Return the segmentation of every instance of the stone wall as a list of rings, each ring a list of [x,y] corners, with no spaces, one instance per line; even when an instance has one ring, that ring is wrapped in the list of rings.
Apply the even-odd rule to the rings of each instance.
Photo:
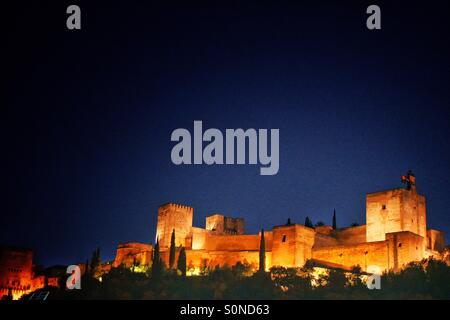
[[[153,250],[153,246],[149,244],[139,243],[129,243],[119,244],[116,252],[116,256],[112,264],[114,268],[118,267],[122,265],[128,268],[132,266],[136,263],[140,265],[144,265],[148,266],[152,260]]]
[[[436,230],[432,229],[428,229],[430,230],[427,230],[427,248],[433,251],[435,251],[442,252],[445,248],[445,236],[443,232],[441,231]]]
[[[17,300],[23,295],[44,287],[45,283],[45,276],[39,276],[35,277],[33,270],[33,251],[29,249],[6,247],[0,246],[0,299],[4,296],[9,294],[10,288],[13,299]]]
[[[273,227],[272,254],[272,266],[299,267],[303,266],[306,261],[312,257],[312,247],[314,243],[315,233],[314,229],[306,227],[302,225],[286,225],[282,226]]]
[[[186,250],[186,259],[188,270],[193,269],[198,273],[203,268],[210,267],[208,268],[222,267],[226,266],[231,267],[237,264],[238,262],[250,265],[253,271],[256,271],[259,267],[259,251],[218,251],[196,250]],[[266,269],[268,270],[272,264],[271,261],[271,252],[266,252]]]
[[[365,272],[369,266],[374,265],[380,267],[382,271],[391,269],[397,271],[408,264],[409,262],[422,260],[425,256],[424,247],[424,239],[420,236],[405,230],[404,232],[390,233],[386,234],[386,241],[362,243],[354,245],[349,244],[345,245],[334,246],[319,248],[313,250],[313,259],[323,262],[329,262],[343,267],[348,269],[354,266],[359,265]]]
[[[359,265],[363,271],[367,270],[368,266],[375,265],[384,270],[388,269],[389,265],[388,256],[388,246],[386,241],[381,241],[379,242],[375,242],[353,245],[344,245],[325,247],[318,249],[314,249],[312,255],[313,259],[322,262],[329,262],[336,265],[341,266],[345,269],[349,269],[355,266]]]
[[[17,298],[31,290],[34,286],[32,264],[33,266],[33,251],[26,249],[14,248],[0,247],[0,298],[4,295],[8,295],[8,290],[10,287],[13,291],[13,295]]]
[[[314,247],[312,248],[320,248],[324,247],[335,246],[339,245],[337,239],[331,236],[322,234],[321,233],[317,233],[315,234]]]
[[[350,227],[336,230],[333,234],[333,235],[337,240],[339,244],[344,244],[342,245],[351,244],[356,244],[365,243],[366,241],[366,227],[367,226],[363,225],[362,226]]]
[[[386,235],[387,242],[389,247],[389,268],[395,271],[397,271],[404,267],[409,263],[413,261],[418,261],[422,260],[425,256],[425,239],[420,236],[408,231],[392,233]]]
[[[227,217],[223,215],[219,214],[216,214],[206,217],[206,229],[216,234],[235,234],[239,235],[244,234],[245,228],[245,224],[244,219],[240,218]]]
[[[206,240],[204,249],[210,251],[259,251],[260,243],[260,235],[222,235],[206,234]],[[265,233],[266,249],[270,246],[270,235]]]
[[[207,234],[211,231],[202,228],[192,227],[191,232],[191,236],[187,237],[191,239],[186,241],[186,248],[196,250],[201,250],[206,248],[206,241]]]

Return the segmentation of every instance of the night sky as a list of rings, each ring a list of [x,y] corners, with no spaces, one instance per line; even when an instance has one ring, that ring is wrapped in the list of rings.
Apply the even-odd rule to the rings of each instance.
[[[130,241],[154,242],[158,206],[169,201],[194,206],[194,225],[204,227],[205,215],[217,212],[245,218],[247,233],[285,223],[289,216],[294,223],[303,223],[306,216],[330,224],[335,207],[339,227],[365,223],[365,194],[402,186],[400,178],[409,168],[416,174],[418,191],[427,197],[427,226],[445,231],[450,238],[450,147],[450,68],[449,21],[450,5],[448,1],[411,2],[349,1],[272,1],[181,1],[122,1],[118,2],[80,1],[28,1],[1,10],[8,26],[2,40],[2,74],[6,82],[2,91],[2,198],[0,221],[0,244],[34,248],[36,263],[47,265],[84,262],[99,245],[103,260],[113,259],[117,243]],[[174,166],[170,160],[172,130],[185,127],[192,132],[194,120],[202,120],[204,128],[255,128],[280,128],[280,170],[276,176],[260,176],[259,165]],[[70,4],[81,5],[82,28],[79,32],[66,29],[66,7]],[[370,31],[366,28],[366,7],[378,3],[382,13],[382,30]]]

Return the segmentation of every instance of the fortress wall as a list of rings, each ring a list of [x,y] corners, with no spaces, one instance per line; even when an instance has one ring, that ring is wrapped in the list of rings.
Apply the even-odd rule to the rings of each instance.
[[[160,257],[166,268],[169,268],[170,256],[170,249],[165,250],[160,252]],[[175,266],[176,268],[179,257],[179,255],[181,251],[181,247],[177,247],[175,250],[175,260],[174,268]],[[187,249],[186,252],[188,251]]]
[[[326,226],[318,226],[314,227],[315,232],[319,234],[331,236],[333,232],[333,228],[330,226],[324,225]]]
[[[368,266],[375,265],[384,270],[388,269],[389,265],[388,256],[388,246],[386,241],[382,241],[380,242],[375,242],[353,245],[344,245],[320,248],[313,250],[312,255],[313,259],[321,261],[329,262],[349,268],[358,265],[366,272]]]
[[[206,229],[211,231],[217,234],[244,234],[245,224],[244,219],[240,218],[227,217],[221,214],[214,214],[206,217]]]
[[[312,258],[312,247],[314,243],[315,235],[315,231],[310,228],[300,225],[295,225],[296,235],[296,240],[295,261],[295,265],[300,267],[304,265],[306,261]]]
[[[202,228],[192,227],[191,230],[192,235],[191,244],[186,243],[186,247],[194,250],[198,250],[205,249],[206,247],[206,238],[208,234],[209,230],[204,229]]]
[[[235,218],[225,217],[225,225],[226,229],[232,229],[236,231],[236,234],[244,234],[245,230],[245,223],[244,219],[240,218]]]
[[[227,266],[231,267],[235,265],[239,262],[251,265],[251,267],[255,272],[259,267],[259,251],[219,251],[197,250],[186,250],[186,260],[188,269],[192,269],[194,268],[199,269],[207,267],[215,268],[217,266],[222,267]],[[266,269],[269,269],[271,265],[271,253],[266,251]]]
[[[33,254],[32,250],[25,249],[13,248],[0,247],[0,287],[16,287],[29,286],[31,282],[33,276],[33,272],[32,268],[33,264]],[[8,281],[11,283],[6,283]]]
[[[0,246],[0,300],[4,296],[8,295],[8,288],[11,288],[14,299],[19,299],[22,295],[43,287],[44,287],[45,277],[41,276],[33,278],[34,275],[33,270],[33,254],[32,250],[19,248],[4,247]],[[38,286],[42,283],[42,286]]]
[[[409,263],[413,261],[418,261],[422,260],[425,256],[425,244],[424,246],[425,239],[420,236],[415,234],[408,231],[392,233],[386,235],[387,240],[389,247],[389,257],[390,267],[395,271],[397,271]]]
[[[259,251],[260,243],[260,237],[258,234],[254,235],[222,235],[206,234],[205,250],[212,251],[250,251],[254,250]]]
[[[264,231],[265,247],[266,254],[267,252],[272,252],[273,238],[273,232],[271,231]],[[262,232],[259,232],[259,236],[260,234]]]
[[[315,232],[313,229],[300,225],[286,225],[282,226],[273,227],[272,256],[272,266],[299,267],[303,266],[306,260],[312,258],[312,248],[315,236]]]
[[[351,245],[358,244],[366,242],[366,226],[364,225],[362,226],[352,227],[330,231],[329,228],[320,227],[320,228],[315,227],[316,235],[315,233],[314,247],[315,249],[326,247],[342,245]]]
[[[296,245],[295,232],[295,225],[291,226],[274,227],[273,230],[272,258],[272,266],[295,266],[295,249]]]
[[[445,237],[443,232],[436,230],[431,229],[427,230],[427,246],[430,250],[435,251],[442,252],[445,248]]]
[[[338,242],[336,238],[327,235],[316,233],[315,236],[314,244],[314,248],[319,248],[333,246],[337,246],[338,244]]]
[[[363,226],[359,226],[346,228],[337,230],[333,233],[339,243],[343,245],[350,244],[356,244],[365,243],[366,241],[366,227],[364,224]]]
[[[128,268],[132,266],[135,262],[141,265],[149,265],[152,259],[153,251],[153,246],[149,244],[139,243],[127,243],[123,244],[119,244],[116,252],[116,256],[113,262],[112,266],[116,268],[123,264]]]
[[[427,232],[426,211],[426,199],[424,196],[418,195],[418,216],[419,226],[418,224],[419,231],[419,235],[420,235],[424,238],[426,238]]]

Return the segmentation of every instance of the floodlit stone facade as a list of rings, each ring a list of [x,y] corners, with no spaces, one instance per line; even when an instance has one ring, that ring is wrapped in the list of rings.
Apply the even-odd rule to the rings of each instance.
[[[115,259],[112,264],[112,267],[116,268],[120,266],[123,266],[127,268],[130,268],[137,265],[141,266],[149,265],[152,259],[153,253],[153,246],[149,244],[139,243],[131,243],[119,244],[118,246]]]
[[[58,277],[47,277],[43,275],[36,275],[33,269],[33,251],[29,249],[0,246],[0,300],[8,297],[16,300],[24,295],[47,286],[59,287],[59,281]]]
[[[430,257],[441,258],[445,247],[444,234],[437,230],[427,229],[425,197],[417,193],[414,176],[410,174],[404,178],[407,183],[407,187],[366,194],[366,225],[335,229],[330,226],[320,226],[312,228],[297,224],[290,224],[275,226],[265,233],[266,268],[270,270],[271,266],[301,267],[309,260],[321,265],[346,269],[358,266],[364,271],[374,267],[384,270],[398,271],[408,263]],[[192,226],[194,208],[188,206],[169,203],[158,208],[158,217],[156,238],[159,242],[162,260],[168,265],[171,236],[175,230],[175,241],[178,253],[182,245],[186,250],[188,271],[192,274],[198,274],[205,268],[213,268],[217,266],[233,266],[239,262],[257,270],[259,263],[260,234],[244,234],[245,227],[243,218],[231,218],[217,213],[206,217],[205,229]],[[119,247],[117,256],[113,266],[121,264],[126,260],[129,264],[133,251],[128,251],[128,260],[124,259],[123,248]],[[149,246],[144,261],[150,263],[149,258],[153,248]]]

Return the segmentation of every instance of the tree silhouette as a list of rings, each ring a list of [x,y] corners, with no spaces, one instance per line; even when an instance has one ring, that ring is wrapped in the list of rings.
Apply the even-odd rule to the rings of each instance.
[[[265,242],[264,233],[264,229],[261,229],[260,249],[259,252],[259,272],[264,272],[265,270]]]
[[[332,226],[333,230],[336,230],[337,229],[336,216],[336,210],[334,209],[333,217],[332,222]]]
[[[97,274],[100,266],[101,265],[100,248],[97,248],[97,249],[93,251],[90,263],[90,269],[91,275],[92,277],[96,277]]]
[[[170,253],[169,260],[169,268],[172,269],[174,268],[175,264],[175,254],[176,250],[175,237],[175,229],[173,229],[171,237]]]
[[[181,247],[180,253],[178,258],[177,269],[180,270],[183,277],[186,276],[186,252],[184,247]]]
[[[160,276],[162,269],[162,262],[160,256],[159,238],[157,238],[157,242],[156,242],[153,255],[152,272],[152,277],[156,277]]]
[[[310,261],[302,268],[271,267],[270,272],[257,272],[253,274],[247,273],[248,264],[240,262],[230,268],[226,266],[218,267],[205,273],[200,277],[186,277],[186,253],[185,248],[181,247],[178,259],[177,268],[183,276],[177,277],[170,276],[150,277],[142,273],[134,273],[123,265],[113,268],[102,276],[102,282],[91,280],[83,283],[83,290],[56,290],[49,296],[55,299],[188,299],[321,299],[450,299],[450,267],[445,262],[431,259],[411,263],[399,272],[387,272],[382,275],[382,290],[367,290],[364,274],[359,266],[354,266],[350,271],[339,269],[329,269],[312,283],[315,278],[314,264]],[[159,253],[159,244],[155,244],[156,261],[160,261]]]
[[[313,228],[313,224],[310,218],[308,217],[306,217],[305,220],[305,224],[304,224],[306,227]]]

